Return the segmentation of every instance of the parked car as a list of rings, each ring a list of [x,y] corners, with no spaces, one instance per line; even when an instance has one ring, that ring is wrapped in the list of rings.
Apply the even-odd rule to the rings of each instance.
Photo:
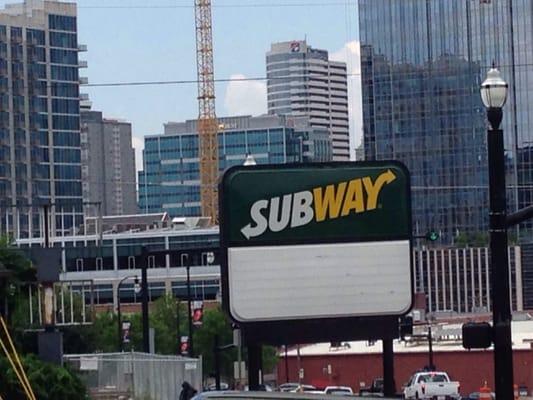
[[[325,394],[338,395],[353,395],[353,391],[351,387],[345,386],[329,386],[324,389],[323,393]]]
[[[370,387],[360,389],[359,394],[361,396],[383,396],[383,389],[384,387],[383,378],[378,378],[374,379]]]
[[[229,388],[229,384],[225,382],[221,382],[220,385],[220,390],[228,390]],[[214,384],[210,384],[206,389],[208,391],[215,391],[216,389],[216,384],[212,383]]]
[[[250,391],[252,392],[238,391],[209,391],[200,393],[191,400],[334,400],[339,398],[333,395],[329,395],[322,393],[296,392],[258,392]]]
[[[289,391],[292,392],[301,392],[299,393],[308,392],[316,392],[317,390],[318,389],[314,386],[312,385],[302,384],[291,390]]]
[[[451,381],[447,373],[443,372],[419,372],[414,374],[409,381],[404,389],[404,399],[420,399],[453,400],[459,400],[460,396],[459,392],[460,388],[459,382]]]
[[[528,387],[525,385],[519,385],[518,390],[519,393],[518,393],[520,397],[527,397],[528,395]]]
[[[278,390],[281,392],[289,392],[297,388],[300,384],[296,382],[297,383],[284,383],[280,385],[279,384]]]
[[[273,390],[271,386],[267,384],[260,384],[258,390],[256,391],[261,391],[272,392]],[[249,386],[247,385],[245,385],[244,389],[245,391],[249,391]]]

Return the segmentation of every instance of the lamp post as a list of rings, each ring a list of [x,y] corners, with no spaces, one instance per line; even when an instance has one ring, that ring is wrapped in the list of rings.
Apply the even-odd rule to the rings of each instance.
[[[138,294],[140,290],[139,280],[137,276],[132,275],[124,278],[120,281],[117,287],[117,315],[118,319],[117,323],[118,327],[118,345],[119,353],[123,351],[122,331],[121,320],[121,312],[120,291],[120,287],[126,280],[131,279],[135,279],[134,288],[135,293]]]
[[[193,340],[193,328],[191,308],[191,296],[190,275],[191,259],[190,254],[187,254],[186,271],[187,287],[187,291],[188,323],[189,339],[188,337],[189,343],[189,357],[193,357],[194,353]]]
[[[511,317],[508,254],[507,229],[505,171],[504,144],[503,132],[500,128],[503,115],[502,108],[506,102],[508,85],[501,77],[499,72],[495,67],[488,71],[486,80],[481,84],[481,98],[487,110],[487,117],[490,124],[487,134],[489,177],[489,190],[490,210],[489,215],[490,251],[492,290],[493,318],[494,366],[495,376],[495,395],[498,400],[513,400],[513,369],[511,327]]]

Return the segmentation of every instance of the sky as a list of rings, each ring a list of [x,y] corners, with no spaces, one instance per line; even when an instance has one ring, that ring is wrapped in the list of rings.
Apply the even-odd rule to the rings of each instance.
[[[87,45],[88,51],[80,54],[80,59],[88,61],[88,68],[80,70],[80,76],[87,76],[90,84],[129,82],[196,80],[195,32],[193,0],[78,0],[78,43]],[[212,0],[215,79],[265,77],[265,54],[273,42],[306,39],[312,47],[329,50],[331,58],[348,62],[349,72],[359,74],[358,18],[356,0]],[[140,151],[143,144],[143,135],[163,134],[163,123],[197,118],[198,112],[196,83],[182,84],[121,86],[117,87],[82,87],[81,92],[89,94],[94,109],[103,112],[105,117],[126,119],[132,123],[133,144],[137,151],[137,167],[141,165]],[[244,115],[258,115],[266,112],[266,81],[259,80],[244,82],[221,82],[216,84],[216,98],[217,116]],[[360,143],[361,129],[359,75],[354,75],[350,80],[350,121],[354,147]],[[0,0],[1,6],[7,1]]]

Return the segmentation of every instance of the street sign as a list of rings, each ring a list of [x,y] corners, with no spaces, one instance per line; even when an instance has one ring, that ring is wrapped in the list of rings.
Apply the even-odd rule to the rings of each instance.
[[[223,302],[232,318],[242,324],[275,321],[287,321],[333,319],[369,316],[395,316],[405,314],[411,307],[413,294],[411,260],[411,213],[409,173],[402,164],[392,161],[380,162],[305,164],[234,167],[226,171],[220,185],[220,210],[223,286]]]

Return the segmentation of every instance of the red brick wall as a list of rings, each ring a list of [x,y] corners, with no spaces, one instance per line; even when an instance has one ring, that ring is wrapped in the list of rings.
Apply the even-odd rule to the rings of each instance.
[[[365,354],[363,355],[345,355],[311,356],[301,357],[301,365],[304,370],[304,383],[317,384],[347,385],[358,391],[360,382],[364,382],[368,387],[374,378],[382,376],[382,358],[380,354]],[[486,379],[490,387],[494,388],[493,365],[493,357],[491,351],[462,352],[442,352],[434,353],[434,362],[439,370],[446,371],[454,380],[458,380],[461,385],[461,394],[466,395],[477,390]],[[412,373],[428,364],[428,358],[427,353],[401,353],[395,355],[395,378],[397,391],[401,390],[402,385],[407,382]],[[533,350],[514,350],[514,375],[516,384],[526,384],[531,392],[533,388]],[[289,382],[297,381],[297,361],[295,357],[289,357]],[[282,356],[278,365],[278,383],[286,382],[285,361]],[[327,368],[330,363],[332,375],[328,377]]]

